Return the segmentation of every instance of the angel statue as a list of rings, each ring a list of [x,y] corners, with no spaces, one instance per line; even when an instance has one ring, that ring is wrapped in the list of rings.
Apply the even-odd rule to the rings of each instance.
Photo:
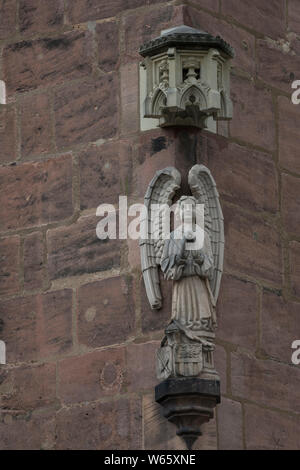
[[[214,367],[213,358],[215,331],[217,326],[216,307],[223,267],[224,237],[223,217],[215,182],[209,170],[204,165],[195,165],[190,170],[188,180],[192,195],[180,197],[175,215],[179,216],[180,224],[166,237],[162,237],[165,220],[171,215],[167,209],[171,207],[174,194],[181,184],[181,175],[175,168],[169,167],[157,172],[150,183],[145,196],[145,204],[148,210],[147,237],[140,242],[143,275],[148,299],[153,309],[160,309],[162,305],[159,277],[159,266],[165,278],[173,282],[171,321],[165,330],[165,335],[157,355],[157,374],[159,379],[174,377],[198,377],[210,379],[219,379]],[[197,211],[200,206],[204,209],[204,223],[202,227],[198,223]]]

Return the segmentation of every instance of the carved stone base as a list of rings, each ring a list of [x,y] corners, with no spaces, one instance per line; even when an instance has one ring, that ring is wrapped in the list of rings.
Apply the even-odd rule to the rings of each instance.
[[[214,381],[220,379],[215,369],[213,357],[215,334],[211,331],[200,329],[196,331],[184,329],[177,321],[172,321],[165,330],[165,337],[160,348],[157,352],[157,377],[161,380],[169,378],[196,377]],[[192,339],[186,334],[197,336],[198,340]]]
[[[177,426],[177,434],[183,438],[186,444],[188,449],[192,449],[193,444],[201,433],[201,425],[214,417],[214,409],[220,401],[220,384],[219,380],[210,380],[193,377],[191,378],[168,378],[155,387],[155,400],[164,408],[163,415],[171,422]]]

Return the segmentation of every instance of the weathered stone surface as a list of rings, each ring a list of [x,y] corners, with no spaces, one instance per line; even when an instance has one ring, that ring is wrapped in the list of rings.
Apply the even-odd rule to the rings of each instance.
[[[121,398],[102,403],[84,405],[86,406],[63,409],[57,414],[57,449],[88,450],[116,450],[141,449],[142,445],[142,413],[140,400],[135,397],[131,398]]]
[[[197,2],[197,6],[205,8],[212,11],[217,12],[219,11],[219,2],[216,0],[200,0]]]
[[[258,297],[255,285],[249,282],[239,280],[229,275],[223,275],[221,287],[217,307],[218,324],[217,337],[223,340],[233,344],[248,348],[255,351],[256,347],[256,340],[257,328],[256,319],[258,307]]]
[[[297,296],[300,297],[300,243],[299,243],[295,241],[291,242],[289,247],[290,249],[290,260],[291,270],[290,274],[291,280],[292,293]]]
[[[54,151],[52,139],[51,107],[48,96],[44,94],[37,95],[32,95],[28,96],[21,102],[20,107],[21,131],[21,152],[23,157],[38,155]]]
[[[249,450],[298,450],[300,445],[299,435],[300,433],[300,421],[299,416],[294,416],[274,411],[269,410],[252,405],[247,404],[245,407],[245,425],[246,447]]]
[[[289,30],[294,32],[299,33],[300,29],[300,5],[298,1],[299,0],[289,0],[288,7],[288,26]]]
[[[134,333],[135,321],[135,317],[132,282],[130,278],[122,277],[115,277],[84,285],[79,290],[78,333],[79,342],[90,347],[98,347],[122,343]]]
[[[17,7],[17,3],[16,0],[0,0],[0,16],[3,20],[1,21],[0,28],[0,39],[5,39],[16,32]]]
[[[145,188],[147,188],[149,183],[154,176],[155,172],[169,166],[174,166],[180,168],[176,163],[176,144],[175,146],[173,131],[167,131],[163,129],[160,129],[142,133],[138,140],[136,153],[137,155],[137,165],[134,171],[134,181],[136,181],[135,190],[136,195],[143,198],[145,194]]]
[[[215,346],[214,357],[214,362],[215,368],[220,378],[221,395],[227,392],[227,354],[225,348],[218,344]]]
[[[139,244],[139,240],[136,240],[129,238],[127,240],[128,255],[127,257],[128,261],[129,269],[134,270],[138,270],[140,273],[141,261]]]
[[[0,414],[0,450],[47,450],[53,448],[55,436],[55,410],[50,408],[45,410],[38,410],[34,412],[2,411]]]
[[[72,290],[62,290],[34,296],[29,296],[17,298],[0,302],[0,317],[2,321],[2,328],[1,337],[6,343],[7,363],[22,362],[33,360],[37,360],[52,355],[57,355],[69,352],[72,346]]]
[[[68,3],[67,10],[67,18],[70,23],[78,23],[88,21],[88,20],[92,21],[109,17],[112,17],[119,13],[122,9],[122,0],[114,0],[108,3],[104,0],[90,0],[87,2],[84,0],[74,0]]]
[[[29,235],[24,239],[24,289],[34,289],[41,288],[43,285],[45,273],[44,256],[44,249],[43,236],[41,232],[37,232]]]
[[[19,11],[20,31],[23,33],[29,33],[49,31],[57,29],[63,25],[64,9],[64,0],[56,0],[49,2],[45,2],[42,0],[21,0],[19,6]]]
[[[118,67],[119,55],[119,30],[118,25],[115,20],[103,23],[96,25],[96,32],[98,51],[98,64],[100,69],[106,72],[114,70]]]
[[[299,116],[300,110],[299,105],[294,105],[288,97],[278,97],[279,109],[279,161],[281,166],[293,172],[296,172],[300,174],[299,149]]]
[[[197,150],[197,143],[199,136],[203,133],[194,128],[187,128],[183,127],[181,128],[174,128],[172,134],[168,129],[167,138],[167,147],[174,146],[175,160],[175,168],[180,168],[182,176],[182,181],[180,190],[175,194],[178,196],[182,194],[190,194],[190,188],[188,182],[188,175],[192,165],[198,163],[197,158],[198,157]],[[160,139],[152,141],[152,147],[154,142],[160,143]],[[171,147],[168,152],[172,154]],[[161,147],[158,144],[158,149]],[[151,154],[154,153],[152,149]]]
[[[154,394],[149,394],[143,396],[143,401],[144,445],[146,450],[186,450],[186,445],[182,439],[178,436],[176,436],[176,428],[166,418],[162,416],[162,407],[154,401]],[[202,427],[203,434],[195,443],[193,450],[217,450],[216,424],[215,419],[213,419],[206,423]]]
[[[233,0],[222,0],[222,13],[249,28],[253,29],[258,32],[275,38],[283,36],[285,31],[285,4],[284,0],[275,0],[272,2],[262,2],[259,0],[243,0],[238,4]]]
[[[22,92],[34,89],[43,86],[60,83],[63,81],[81,78],[91,73],[91,36],[89,32],[76,31],[65,33],[58,37],[24,41],[6,46],[3,53],[3,61],[4,79],[6,82],[8,93]]]
[[[128,389],[133,392],[139,390],[152,389],[159,383],[156,377],[156,351],[159,349],[160,343],[159,341],[154,341],[142,344],[132,344],[126,347],[126,359],[128,370]]]
[[[35,366],[22,366],[11,369],[2,369],[0,375],[0,405],[2,410],[10,409],[17,410],[32,410],[44,406],[48,406],[55,403],[56,385],[56,365],[54,364],[43,364]]]
[[[20,263],[20,252],[19,254],[20,246],[20,240],[19,236],[14,236],[10,238],[5,238],[0,240],[0,295],[6,295],[13,294],[17,293],[20,289],[20,281],[19,277]]]
[[[0,163],[4,163],[11,162],[16,160],[17,139],[16,122],[16,113],[15,108],[9,105],[7,105],[0,108],[0,146],[1,150],[0,155]]]
[[[81,0],[72,0],[67,6],[67,15],[69,23],[78,23],[90,20],[91,21],[112,17],[125,10],[137,8],[142,6],[149,5],[156,3],[162,3],[168,0],[113,0],[109,2],[102,0]],[[201,0],[205,2],[206,0]]]
[[[299,236],[300,234],[300,201],[299,197],[300,191],[300,178],[296,178],[286,174],[282,174],[282,212],[285,230],[291,233],[294,233]]]
[[[278,193],[278,187],[276,167],[271,156],[267,154],[251,150],[234,143],[229,143],[227,139],[206,133],[201,136],[198,140],[198,146],[197,153],[198,161],[208,166],[217,184],[218,190],[223,200],[233,203],[254,211],[266,210],[275,213],[278,209],[279,200]]]
[[[186,5],[184,12],[184,24],[186,24],[196,28],[202,28],[215,36],[219,35],[235,49],[235,56],[232,62],[232,67],[237,67],[253,75],[255,71],[255,40],[254,36],[242,29],[232,24],[229,24],[211,15]]]
[[[282,259],[280,238],[273,226],[258,217],[243,213],[236,208],[229,207],[223,204],[223,211],[225,222],[225,237],[226,241],[225,258],[225,267],[235,271],[249,275],[255,278],[265,279],[267,281],[281,285],[282,279]]]
[[[89,216],[85,217],[81,217],[77,222],[70,225],[47,231],[48,249],[48,268],[50,279],[56,279],[71,276],[76,276],[84,274],[108,270],[115,267],[119,267],[120,263],[120,255],[121,241],[112,239],[100,240],[96,234],[96,226],[100,219],[95,216]]]
[[[291,346],[293,341],[300,338],[300,333],[299,314],[300,304],[295,302],[287,302],[282,297],[268,291],[264,291],[263,296],[262,307],[261,330],[262,328],[261,341],[261,348],[269,355],[287,363],[291,363],[291,357],[292,353]]]
[[[217,417],[218,439],[218,450],[239,450],[243,449],[243,427],[242,408],[240,403],[226,398],[222,396],[221,404],[217,408]]]
[[[124,19],[124,34],[125,54],[122,59],[124,64],[130,61],[140,60],[139,49],[142,44],[160,35],[161,30],[184,23],[183,18],[184,7],[182,6],[159,5],[155,8],[144,11],[139,10],[128,13]]]
[[[139,101],[137,98],[139,95],[139,83],[138,76],[139,78],[138,64],[134,63],[127,63],[129,64],[122,65],[120,70],[121,76],[121,131],[123,135],[125,135],[137,132],[139,129]]]
[[[125,196],[129,194],[131,189],[132,167],[132,146],[130,141],[120,141],[116,142],[111,142],[101,145],[93,145],[80,152],[79,158],[80,166],[80,201],[81,209],[96,208],[101,204],[114,204],[118,210],[119,196]]]
[[[116,76],[111,74],[102,77],[94,81],[90,79],[78,85],[78,83],[62,88],[55,93],[55,97],[54,106],[56,118],[56,126],[55,126],[57,146],[60,148],[91,141],[95,141],[114,137],[117,131],[118,126],[117,107],[117,85]]]
[[[0,170],[0,192],[1,204],[0,208],[1,230],[6,230],[15,229],[23,227],[30,227],[57,221],[62,220],[72,215],[73,210],[72,203],[72,158],[69,154],[42,162],[26,163],[16,166],[2,167]]]
[[[240,139],[253,145],[262,147],[268,150],[273,150],[275,145],[275,123],[273,105],[271,92],[266,89],[256,86],[247,80],[235,76],[231,76],[231,96],[233,103],[234,112],[232,121],[230,123],[230,132],[231,136]]]
[[[102,448],[99,436],[99,424],[104,417],[99,418],[98,414],[97,405],[85,405],[81,407],[63,409],[58,412],[56,419],[56,431],[57,441],[56,448],[64,450],[94,450]]]
[[[108,349],[101,351],[96,351],[80,356],[73,356],[60,361],[58,368],[59,380],[58,397],[66,404],[74,403],[94,401],[106,395],[111,396],[119,393],[124,390],[126,383],[126,373],[125,352],[124,348],[119,348],[115,349]]]
[[[300,67],[300,60],[297,48],[294,51],[293,40],[288,43],[274,43],[274,41],[266,40],[258,40],[257,45],[257,68],[258,78],[275,87],[290,93],[291,89],[291,84],[295,78],[297,80],[297,74]]]
[[[296,412],[299,412],[300,408],[298,397],[298,391],[300,383],[300,372],[299,367],[282,364],[271,360],[258,360],[245,354],[241,354],[233,353],[231,360],[232,394],[236,397],[239,397],[253,401],[259,404]]]

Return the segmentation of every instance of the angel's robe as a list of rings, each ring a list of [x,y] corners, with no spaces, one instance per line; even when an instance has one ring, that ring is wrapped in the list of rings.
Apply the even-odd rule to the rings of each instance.
[[[169,239],[165,241],[161,265],[165,278],[173,280],[172,309],[172,319],[176,321],[185,328],[193,330],[213,330],[216,326],[215,302],[210,287],[209,281],[213,274],[214,262],[209,235],[205,231],[203,246],[201,250],[188,250],[185,239],[176,239],[176,233],[172,232]]]

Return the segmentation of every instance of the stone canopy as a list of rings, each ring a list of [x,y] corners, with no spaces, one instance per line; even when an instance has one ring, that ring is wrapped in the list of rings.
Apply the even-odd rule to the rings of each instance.
[[[215,48],[225,53],[228,57],[233,58],[234,56],[234,49],[225,41],[219,36],[214,36],[202,30],[200,30],[184,25],[179,26],[161,31],[160,36],[143,44],[140,48],[139,52],[143,57],[155,55],[162,52],[170,47],[179,47],[182,49],[188,48],[199,49],[204,49]]]

